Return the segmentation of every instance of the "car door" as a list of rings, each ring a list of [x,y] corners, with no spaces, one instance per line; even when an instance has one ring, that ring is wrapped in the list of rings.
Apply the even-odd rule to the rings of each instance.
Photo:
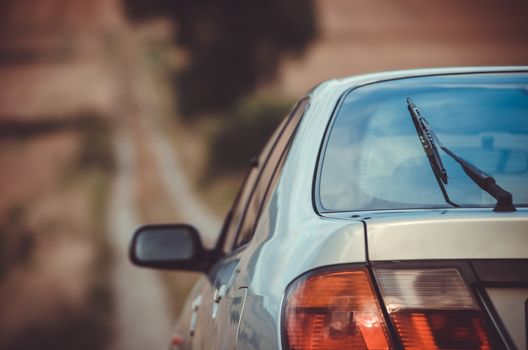
[[[245,210],[237,231],[236,239],[233,244],[233,250],[226,262],[231,268],[225,284],[219,284],[219,294],[223,299],[218,302],[214,336],[214,349],[235,349],[236,345],[238,327],[245,304],[248,289],[246,282],[240,278],[240,272],[242,272],[241,261],[249,259],[248,255],[255,250],[248,249],[251,244],[255,244],[252,240],[253,235],[258,218],[272,179],[278,170],[279,163],[289,143],[307,104],[307,100],[303,100],[297,104],[288,117],[278,129],[278,135],[274,135],[266,147],[266,151],[263,156],[259,157],[259,174],[253,190],[250,197],[245,205]]]
[[[299,111],[303,112],[306,106],[306,101],[304,100],[292,109],[292,111],[278,127],[268,142],[257,160],[252,161],[251,167],[242,190],[238,196],[234,206],[229,215],[219,242],[223,248],[225,255],[211,270],[209,274],[210,284],[210,293],[204,298],[211,298],[204,305],[202,317],[208,319],[201,325],[207,330],[207,334],[203,330],[200,345],[206,349],[235,349],[237,332],[246,297],[247,289],[238,278],[240,270],[240,262],[247,253],[253,230],[259,214],[261,205],[272,177],[277,167],[278,161],[300,118]]]
[[[245,204],[249,198],[254,188],[258,173],[258,167],[252,165],[249,170],[232,208],[226,217],[220,238],[218,244],[221,248],[225,256],[216,263],[208,272],[204,281],[205,286],[200,290],[199,294],[195,295],[190,306],[192,310],[191,318],[190,333],[192,349],[214,349],[214,337],[212,333],[215,328],[215,323],[218,316],[218,305],[224,296],[226,285],[235,268],[237,263],[228,247],[233,245],[244,210]]]
[[[252,197],[263,168],[278,138],[286,124],[286,119],[276,130],[264,148],[259,158],[251,161],[249,170],[233,205],[226,218],[217,246],[222,252],[224,256],[208,271],[206,287],[196,296],[191,304],[192,309],[190,330],[192,349],[211,349],[224,348],[224,340],[230,338],[224,335],[236,334],[236,327],[238,323],[237,317],[240,313],[246,291],[232,288],[234,274],[238,266],[243,249],[235,248],[235,241],[246,213],[248,203]],[[231,310],[231,315],[226,313]]]
[[[226,217],[217,246],[223,256],[195,286],[192,291],[175,330],[185,333],[186,342],[180,349],[234,349],[239,321],[243,310],[247,289],[238,278],[240,262],[247,252],[247,247],[252,235],[252,230],[257,219],[263,196],[269,185],[270,178],[277,166],[278,155],[284,153],[285,143],[290,139],[294,129],[306,107],[307,100],[302,100],[279,126],[265,146],[258,159],[254,159],[231,209]]]

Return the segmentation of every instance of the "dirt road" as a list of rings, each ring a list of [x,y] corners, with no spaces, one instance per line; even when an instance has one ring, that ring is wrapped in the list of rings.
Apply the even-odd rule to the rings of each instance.
[[[130,133],[125,127],[116,133],[114,142],[117,159],[117,172],[110,200],[109,230],[112,245],[114,250],[113,285],[116,315],[116,330],[114,344],[111,348],[118,350],[151,349],[165,349],[170,335],[170,321],[164,290],[157,275],[151,271],[134,268],[127,260],[127,249],[130,239],[130,235],[138,224],[137,213],[134,204],[135,174],[137,163],[135,157],[135,150]]]
[[[194,223],[203,234],[204,243],[211,247],[220,225],[219,220],[203,205],[193,192],[191,185],[184,172],[178,156],[162,123],[161,100],[155,81],[147,66],[141,60],[142,55],[137,41],[133,36],[125,34],[120,59],[116,62],[121,66],[115,69],[121,72],[122,91],[123,97],[119,100],[130,102],[125,106],[116,106],[122,116],[120,124],[116,128],[114,145],[117,158],[117,172],[110,200],[109,230],[115,254],[114,261],[113,279],[116,308],[117,325],[115,341],[112,349],[120,350],[149,349],[165,349],[170,335],[170,327],[174,321],[170,316],[166,290],[157,272],[133,267],[128,261],[127,250],[133,230],[141,223],[137,200],[138,196],[138,174],[145,165],[138,162],[138,140],[142,140],[146,147],[147,157],[153,159],[154,169],[147,169],[158,178],[164,195],[175,212],[179,220]],[[132,131],[132,125],[140,126]]]

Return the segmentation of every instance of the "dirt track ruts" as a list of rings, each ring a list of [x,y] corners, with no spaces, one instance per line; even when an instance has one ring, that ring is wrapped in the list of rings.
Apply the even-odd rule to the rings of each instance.
[[[134,108],[129,107],[119,112],[122,114],[121,123],[116,127],[114,145],[117,161],[117,169],[114,186],[110,198],[109,230],[115,254],[113,276],[113,285],[116,304],[116,336],[112,349],[123,350],[145,350],[166,349],[170,335],[170,328],[175,320],[171,319],[168,305],[166,291],[159,276],[155,271],[133,267],[128,260],[127,251],[132,232],[140,224],[138,208],[136,208],[136,194],[139,168],[137,139],[133,137],[129,118],[138,118],[141,134],[155,163],[155,169],[149,169],[157,173],[171,206],[176,209],[178,218],[196,225],[202,233],[202,238],[207,246],[211,246],[219,227],[219,221],[200,201],[193,192],[191,185],[184,172],[178,156],[163,126],[159,107],[161,103],[153,77],[144,64],[137,58],[141,56],[137,42],[129,36],[130,40],[123,43],[122,67],[117,69],[121,74],[123,85],[121,102],[134,102]]]

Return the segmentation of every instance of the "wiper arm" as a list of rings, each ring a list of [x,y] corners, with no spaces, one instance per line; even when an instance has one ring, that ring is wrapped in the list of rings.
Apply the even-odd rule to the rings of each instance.
[[[431,131],[427,122],[421,115],[419,110],[412,100],[411,98],[407,98],[408,109],[412,118],[413,122],[421,144],[430,164],[436,179],[446,202],[455,207],[459,207],[459,205],[451,201],[445,188],[444,184],[448,183],[447,171],[446,171],[438,152],[434,139],[430,131]]]
[[[449,155],[459,163],[465,172],[480,188],[488,193],[497,200],[497,202],[494,211],[501,212],[513,212],[517,210],[513,204],[512,194],[498,185],[493,177],[484,172],[477,167],[458,156],[448,149],[447,147],[441,146],[441,149]]]
[[[460,157],[444,146],[434,132],[429,126],[427,122],[420,114],[419,110],[410,98],[407,98],[408,107],[413,119],[413,121],[422,142],[422,138],[418,129],[417,122],[418,122],[435,150],[435,140],[442,150],[459,163],[462,168],[469,178],[473,180],[480,188],[488,193],[497,200],[497,201],[494,211],[499,212],[513,212],[517,210],[513,204],[512,194],[498,185],[493,177],[489,175],[474,165]],[[445,183],[447,183],[447,173],[445,173]],[[440,161],[439,165],[443,168],[441,161]],[[438,157],[438,153],[436,150],[436,154]]]

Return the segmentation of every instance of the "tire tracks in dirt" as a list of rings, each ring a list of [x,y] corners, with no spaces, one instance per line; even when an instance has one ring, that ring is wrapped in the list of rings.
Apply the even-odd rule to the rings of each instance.
[[[152,271],[139,269],[132,266],[128,260],[127,250],[131,234],[138,224],[138,218],[136,209],[134,205],[134,194],[137,162],[132,138],[128,130],[123,129],[116,132],[114,144],[117,161],[117,172],[111,196],[109,223],[110,240],[114,250],[113,287],[115,299],[116,334],[112,349],[125,350],[166,349],[170,333],[170,320],[164,290],[157,274]]]
[[[136,204],[138,181],[139,163],[137,138],[133,137],[131,118],[135,118],[142,137],[155,164],[155,169],[149,170],[156,172],[169,202],[176,210],[178,219],[195,224],[202,233],[205,246],[212,246],[220,225],[219,220],[204,206],[193,192],[191,184],[187,178],[178,156],[162,124],[162,116],[160,110],[161,99],[157,93],[154,79],[144,64],[139,60],[141,53],[138,44],[131,35],[124,34],[123,52],[116,63],[119,78],[122,83],[122,95],[120,99],[128,107],[118,106],[120,121],[115,128],[114,145],[117,162],[115,181],[110,199],[108,226],[114,251],[113,288],[115,297],[116,331],[112,349],[121,350],[147,350],[166,349],[170,335],[171,320],[165,287],[157,271],[135,268],[128,260],[128,247],[132,233],[140,222],[140,214]]]

